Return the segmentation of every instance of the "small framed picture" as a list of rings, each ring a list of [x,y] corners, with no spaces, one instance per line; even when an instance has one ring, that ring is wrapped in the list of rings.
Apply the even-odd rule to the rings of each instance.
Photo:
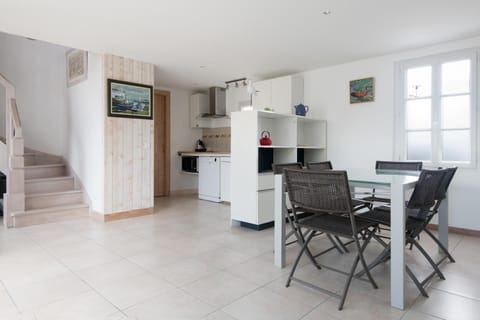
[[[108,116],[113,117],[121,117],[143,119],[151,120],[153,117],[153,86],[116,80],[108,79],[108,83],[107,87],[108,93]]]
[[[70,87],[83,81],[87,79],[88,75],[88,53],[89,52],[77,49],[71,49],[66,54],[67,78],[67,86]]]
[[[375,84],[373,76],[368,78],[359,79],[350,81],[350,104],[369,102],[373,102],[375,97],[374,86]]]

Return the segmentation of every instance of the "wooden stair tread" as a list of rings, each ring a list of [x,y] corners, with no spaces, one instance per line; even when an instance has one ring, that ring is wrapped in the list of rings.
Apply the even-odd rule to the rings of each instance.
[[[68,180],[73,179],[73,176],[57,176],[59,177],[55,177],[37,178],[25,179],[25,183],[45,182],[55,181]]]
[[[65,164],[61,163],[57,163],[59,164],[49,164],[33,165],[28,165],[24,167],[25,169],[32,168],[47,168],[65,166]]]
[[[35,193],[27,194],[24,196],[27,198],[33,197],[50,196],[61,195],[72,194],[76,194],[81,193],[84,191],[75,189],[73,190],[58,191],[50,192]]]
[[[35,209],[31,209],[23,211],[11,212],[12,216],[16,216],[33,215],[37,214],[50,213],[62,211],[72,210],[77,209],[88,208],[88,205],[84,203],[80,203],[78,204],[64,205],[58,206],[54,206],[46,208]]]

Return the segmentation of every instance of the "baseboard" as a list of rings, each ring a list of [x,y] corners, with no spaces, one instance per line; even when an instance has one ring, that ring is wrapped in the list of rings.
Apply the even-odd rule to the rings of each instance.
[[[273,227],[274,225],[274,221],[269,222],[261,224],[254,224],[241,221],[240,222],[240,226],[243,227],[259,231],[269,228]]]
[[[450,227],[448,228],[449,232],[464,235],[471,236],[480,237],[480,230],[475,230],[463,228],[454,227]],[[428,228],[434,230],[438,230],[438,225],[434,224],[430,224],[429,223]]]
[[[148,208],[132,210],[120,212],[118,212],[110,214],[103,214],[93,211],[92,210],[92,215],[94,218],[105,222],[118,220],[142,216],[153,214],[154,210],[153,206],[152,208]]]

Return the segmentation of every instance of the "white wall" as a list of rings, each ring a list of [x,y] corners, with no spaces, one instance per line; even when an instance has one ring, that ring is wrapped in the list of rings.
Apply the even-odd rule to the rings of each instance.
[[[394,151],[394,65],[396,61],[468,48],[480,47],[480,38],[474,38],[386,56],[369,59],[331,67],[313,70],[303,73],[304,79],[305,103],[310,106],[309,116],[323,118],[328,121],[328,157],[336,168],[361,167],[374,167],[375,161],[393,159]],[[480,230],[480,216],[478,212],[476,199],[480,193],[480,167],[477,159],[477,169],[460,169],[457,174],[450,189],[449,200],[450,226]],[[375,102],[349,105],[349,81],[370,76],[375,77]],[[480,151],[479,145],[476,151]]]
[[[67,148],[67,124],[65,120],[67,116],[67,98],[65,56],[66,48],[59,46],[39,41],[34,41],[0,32],[0,72],[16,86],[17,103],[22,122],[25,145],[40,151],[65,156]]]
[[[190,114],[189,102],[190,96],[195,92],[181,89],[174,89],[161,87],[155,88],[170,91],[171,95],[170,116],[170,135],[171,139],[170,146],[170,191],[198,189],[198,178],[196,175],[186,174],[181,172],[181,159],[176,152],[183,150],[194,150],[196,140],[201,139],[202,133],[202,129],[191,129],[189,120]]]
[[[68,141],[68,147],[66,158],[75,174],[81,181],[90,201],[91,209],[97,212],[104,212],[104,121],[106,106],[104,105],[103,60],[102,55],[90,53],[88,55],[88,79],[68,89],[68,129],[67,133]]]

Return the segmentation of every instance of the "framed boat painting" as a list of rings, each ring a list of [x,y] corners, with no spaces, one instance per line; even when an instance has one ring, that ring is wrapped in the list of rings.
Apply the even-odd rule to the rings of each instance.
[[[116,80],[112,79],[107,79],[108,101],[108,116],[113,117],[121,117],[152,120],[153,116],[153,86]]]
[[[375,97],[374,86],[375,84],[373,76],[368,78],[359,79],[350,81],[350,104],[369,102],[373,102]]]

